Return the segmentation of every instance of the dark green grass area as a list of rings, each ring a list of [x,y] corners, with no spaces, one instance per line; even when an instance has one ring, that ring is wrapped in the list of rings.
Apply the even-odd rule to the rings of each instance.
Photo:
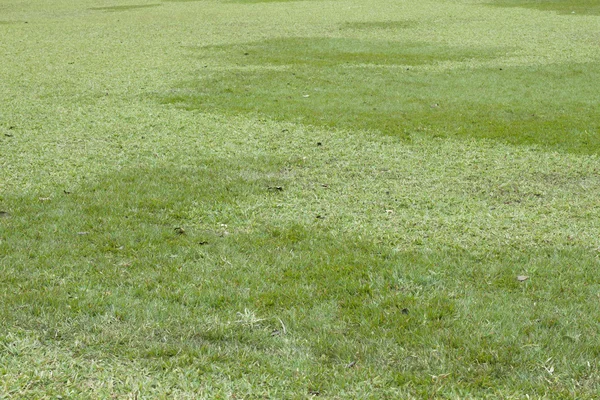
[[[248,4],[257,3],[284,3],[299,2],[312,1],[316,1],[314,0],[227,0],[228,2],[233,3],[244,3]],[[316,0],[317,2],[320,0]]]
[[[600,15],[600,3],[596,0],[513,0],[494,0],[493,4],[501,6],[512,7],[518,7],[531,8],[546,11],[554,11],[562,14],[585,15]]]
[[[423,65],[444,61],[462,61],[470,59],[489,59],[500,53],[499,49],[458,48],[426,43],[407,43],[388,41],[374,41],[344,38],[284,38],[233,46],[212,46],[197,49],[203,56],[208,53],[216,57],[228,57],[237,65],[264,66],[301,66],[315,68],[331,68],[359,64],[369,64],[389,66],[408,65]]]
[[[394,252],[394,244],[349,234],[340,236],[327,222],[312,217],[290,224],[277,223],[277,203],[283,201],[281,192],[268,189],[285,181],[281,173],[283,161],[246,159],[233,164],[224,160],[200,161],[196,165],[124,170],[68,193],[59,190],[50,199],[2,197],[10,216],[0,219],[1,323],[5,326],[37,333],[43,346],[58,346],[84,359],[138,361],[154,372],[184,368],[199,375],[195,381],[225,374],[231,380],[248,380],[254,394],[268,385],[298,394],[315,393],[332,396],[368,381],[373,393],[387,393],[398,387],[422,398],[436,394],[448,373],[465,391],[494,394],[497,387],[509,385],[516,392],[542,395],[550,388],[556,396],[568,396],[576,388],[579,394],[598,393],[596,360],[600,355],[596,332],[599,317],[596,302],[600,292],[597,254],[578,248],[558,250],[548,248],[516,253],[506,249],[491,249],[489,257],[477,258],[457,251]],[[514,277],[525,268],[539,271],[532,280],[520,284]],[[567,267],[577,259],[577,268]]]
[[[229,62],[232,68],[212,70],[208,68],[198,71],[201,78],[184,82],[160,100],[166,103],[173,103],[189,109],[235,113],[258,113],[280,120],[330,127],[369,129],[408,138],[411,132],[424,132],[433,136],[467,136],[496,139],[515,144],[538,144],[572,152],[595,153],[600,149],[600,92],[595,89],[600,83],[600,69],[596,64],[542,65],[526,67],[460,68],[421,70],[413,68],[445,62],[491,59],[507,51],[499,49],[460,49],[429,44],[365,41],[350,39],[295,38],[272,40],[228,47],[210,47],[198,49],[198,56],[208,66],[216,60]]]
[[[368,30],[394,30],[405,29],[414,27],[418,25],[417,21],[412,21],[409,20],[405,21],[380,21],[358,22],[351,22],[343,24],[342,27],[347,29]]]
[[[119,6],[97,7],[93,7],[89,9],[91,10],[100,11],[113,12],[126,11],[146,8],[150,8],[160,6],[160,4],[142,4],[138,5],[123,5]]]
[[[308,1],[314,1],[312,0],[226,0],[226,2],[231,3],[246,3],[250,4],[255,3],[287,3],[291,2]],[[203,1],[205,0],[162,0],[165,2],[196,2]]]

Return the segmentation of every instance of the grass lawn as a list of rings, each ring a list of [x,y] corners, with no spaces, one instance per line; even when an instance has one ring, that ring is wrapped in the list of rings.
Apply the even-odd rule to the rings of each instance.
[[[596,399],[600,391],[600,65],[600,7],[591,0],[309,0],[303,1],[5,0],[0,3],[0,389],[0,398],[388,399]]]

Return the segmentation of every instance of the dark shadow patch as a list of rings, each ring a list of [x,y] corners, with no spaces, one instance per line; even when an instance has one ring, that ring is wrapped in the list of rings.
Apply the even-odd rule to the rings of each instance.
[[[312,0],[228,0],[225,2],[232,3],[252,4],[255,3],[286,3],[293,2],[310,1],[314,1]],[[204,1],[206,0],[162,0],[165,2],[197,2]]]
[[[237,230],[233,227],[225,228],[222,223],[236,222],[248,217],[248,208],[240,205],[252,206],[256,200],[272,196],[266,189],[275,175],[283,168],[284,162],[259,157],[233,163],[222,160],[200,160],[194,165],[132,168],[99,178],[95,183],[76,188],[68,196],[61,190],[46,201],[41,201],[36,196],[14,199],[3,199],[18,206],[10,209],[10,218],[2,218],[0,226],[0,253],[3,266],[18,274],[14,278],[31,285],[52,286],[56,283],[44,271],[51,270],[69,282],[84,281],[102,285],[103,276],[114,283],[126,287],[132,298],[155,294],[160,286],[157,282],[150,282],[140,291],[136,282],[143,274],[154,275],[153,263],[160,263],[164,268],[157,274],[177,278],[172,267],[186,257],[200,260],[207,249],[219,249],[223,243],[236,239]],[[74,305],[69,306],[67,289],[63,296],[48,296],[49,292],[26,295],[13,292],[21,301],[40,296],[35,302],[38,309],[53,308],[53,313],[72,312]],[[83,312],[100,313],[106,302],[102,302]],[[128,271],[123,275],[112,267],[122,261]],[[18,246],[27,253],[28,262],[20,263]],[[219,303],[221,295],[214,292],[215,298],[209,304]],[[177,227],[185,227],[185,234],[178,234]],[[209,240],[211,246],[203,246],[198,243]],[[62,260],[60,266],[53,264],[57,258]],[[7,232],[14,232],[6,241]],[[35,230],[28,229],[31,223]],[[83,266],[71,269],[73,265]],[[245,228],[242,221],[240,229]]]
[[[209,46],[195,49],[201,54],[216,57],[230,57],[235,64],[242,65],[271,65],[296,67],[305,66],[313,68],[338,67],[359,64],[392,65],[403,65],[410,66],[430,64],[446,61],[462,61],[470,59],[487,59],[492,58],[498,54],[498,49],[486,49],[453,47],[421,42],[412,42],[408,43],[388,41],[381,41],[339,38],[283,38],[232,46]]]
[[[221,159],[200,160],[194,165],[183,166],[164,165],[153,168],[130,168],[115,172],[77,188],[68,197],[60,190],[49,201],[41,202],[35,196],[6,200],[19,218],[8,219],[0,227],[3,272],[0,283],[13,289],[0,293],[3,304],[27,305],[11,319],[16,325],[36,330],[69,318],[93,318],[110,312],[122,323],[147,320],[147,304],[159,304],[189,317],[189,313],[227,315],[250,305],[252,309],[285,311],[300,306],[308,316],[312,309],[333,302],[341,311],[346,322],[357,326],[347,335],[361,337],[376,329],[393,332],[400,326],[421,326],[421,322],[406,320],[401,308],[408,306],[416,313],[434,312],[436,322],[425,330],[442,327],[456,312],[442,280],[421,278],[432,265],[427,258],[412,254],[396,256],[392,250],[373,241],[328,232],[323,226],[309,222],[278,226],[273,216],[279,208],[269,200],[272,195],[265,189],[286,163],[282,159],[247,157],[233,162]],[[372,298],[389,297],[390,286],[397,283],[399,264],[412,266],[404,280],[434,291],[436,295],[415,304],[415,293],[409,293],[399,302],[396,290],[384,305],[373,307]],[[207,331],[204,339],[244,342],[260,340],[233,326],[212,339]],[[159,315],[160,324],[179,331],[182,320]],[[173,226],[187,226],[183,235],[173,231]],[[350,355],[340,350],[333,353],[334,358]],[[372,280],[373,273],[382,277],[374,287]],[[202,247],[198,241],[208,239],[211,245]],[[252,288],[250,298],[244,295],[246,288]],[[161,344],[162,336],[150,341]],[[281,327],[276,319],[272,326]],[[438,300],[446,298],[444,306]]]
[[[287,3],[296,2],[315,1],[313,0],[230,0],[227,2],[234,3],[252,4],[255,3]]]
[[[17,21],[0,21],[0,25],[15,25],[24,23],[25,22]]]
[[[1,283],[2,318],[9,333],[28,329],[42,337],[45,344],[77,349],[79,354],[127,361],[135,357],[148,368],[166,368],[171,363],[188,367],[198,360],[200,368],[207,364],[231,369],[258,358],[274,377],[288,383],[290,374],[298,365],[297,359],[282,358],[277,337],[290,333],[303,342],[316,377],[326,371],[333,382],[336,372],[326,368],[359,360],[360,368],[375,370],[386,379],[403,367],[402,381],[430,391],[431,376],[438,368],[406,360],[406,355],[430,353],[432,342],[437,345],[435,359],[451,360],[455,369],[487,362],[488,386],[504,386],[507,370],[529,385],[531,366],[539,362],[539,351],[525,347],[522,343],[542,343],[546,357],[568,353],[595,354],[598,342],[592,333],[599,317],[596,303],[588,301],[598,293],[597,252],[578,248],[561,252],[553,247],[516,252],[510,247],[487,259],[477,259],[462,251],[401,252],[373,237],[367,226],[364,235],[342,234],[335,228],[329,231],[307,223],[283,223],[270,215],[278,208],[269,201],[264,187],[284,163],[265,158],[248,157],[233,161],[229,159],[197,160],[191,165],[162,164],[151,168],[127,168],[107,174],[65,196],[57,189],[52,201],[42,202],[34,196],[2,199],[18,217],[0,224]],[[204,223],[214,227],[216,219],[241,228],[227,236],[211,238],[211,246],[199,246],[194,231]],[[576,342],[555,339],[565,325],[573,332],[592,332]],[[524,267],[536,272],[526,288],[514,278]],[[478,380],[477,372],[463,368],[460,376],[469,384]],[[171,229],[175,223],[191,227],[185,235],[175,235]],[[267,211],[265,220],[247,218],[261,208]],[[489,334],[492,325],[512,334]],[[382,355],[397,357],[385,365]],[[84,336],[85,346],[78,345]]]
[[[550,11],[557,12],[561,14],[576,15],[600,15],[600,2],[597,0],[494,0],[492,4],[497,6],[510,7],[518,7],[535,9],[543,11]]]
[[[381,21],[359,22],[351,22],[343,24],[341,27],[345,29],[362,30],[399,30],[412,28],[418,25],[417,21],[408,20],[404,21]]]
[[[417,66],[474,59],[492,59],[505,51],[454,48],[420,43],[375,42],[345,39],[294,39],[273,40],[226,47],[207,47],[195,49],[204,62],[229,63],[230,68],[202,69],[198,74],[203,78],[186,81],[161,97],[160,101],[190,109],[231,113],[256,113],[276,119],[332,128],[365,129],[408,138],[412,132],[421,132],[435,137],[462,136],[495,139],[514,144],[537,144],[574,152],[595,153],[600,150],[600,113],[596,105],[600,102],[600,94],[595,88],[600,85],[600,69],[596,63],[473,69],[461,68],[438,71],[413,69]]]
[[[141,5],[123,5],[119,6],[99,7],[94,7],[90,8],[90,10],[99,11],[112,12],[116,12],[134,10],[138,9],[151,8],[156,7],[161,5],[159,4],[145,4]]]
[[[214,110],[265,114],[277,119],[333,128],[369,129],[407,137],[408,128],[418,123],[417,118],[430,118],[430,104],[441,100],[432,91],[431,85],[409,71],[412,66],[429,65],[441,62],[494,58],[499,50],[448,47],[425,43],[407,43],[350,39],[304,38],[286,38],[233,46],[214,46],[194,49],[205,59],[229,60],[233,67],[228,71],[203,71],[204,79],[185,82],[160,99],[165,103],[173,103],[191,109]],[[239,70],[251,66],[253,70]]]

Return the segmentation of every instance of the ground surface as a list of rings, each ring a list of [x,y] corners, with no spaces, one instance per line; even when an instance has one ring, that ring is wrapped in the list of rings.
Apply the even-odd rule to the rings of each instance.
[[[600,275],[599,176],[600,124],[600,9],[595,1],[344,0],[336,1],[5,1],[0,6],[0,396],[15,398],[407,398],[596,398],[600,390]]]

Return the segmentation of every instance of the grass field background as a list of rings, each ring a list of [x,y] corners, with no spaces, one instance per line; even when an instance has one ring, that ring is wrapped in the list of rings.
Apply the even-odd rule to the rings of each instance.
[[[13,398],[403,398],[596,398],[600,388],[600,293],[599,250],[600,51],[599,8],[593,1],[356,1],[7,1],[0,3],[0,397]]]

